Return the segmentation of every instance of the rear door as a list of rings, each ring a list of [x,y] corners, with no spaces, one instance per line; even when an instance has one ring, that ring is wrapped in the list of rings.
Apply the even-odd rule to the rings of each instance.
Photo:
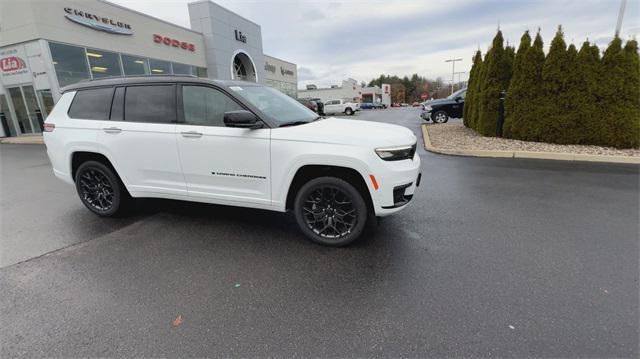
[[[139,196],[160,197],[187,196],[186,186],[180,166],[176,141],[176,86],[172,84],[150,84],[148,85],[135,85],[124,87],[117,87],[114,94],[110,115],[110,120],[105,122],[98,136],[99,150],[110,158],[114,166],[130,191]]]
[[[177,126],[177,140],[182,167],[190,196],[199,199],[213,200],[217,203],[270,205],[270,129],[249,129],[225,127],[223,120],[225,112],[246,109],[221,89],[204,85],[185,85],[178,87],[178,96],[181,101],[180,122]]]

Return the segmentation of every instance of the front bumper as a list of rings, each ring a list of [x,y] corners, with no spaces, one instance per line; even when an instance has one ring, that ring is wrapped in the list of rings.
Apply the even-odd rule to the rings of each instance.
[[[420,115],[421,118],[426,121],[431,120],[431,112],[426,110],[423,110]]]
[[[386,216],[397,212],[403,209],[412,200],[416,190],[420,183],[421,177],[421,167],[419,154],[415,153],[413,160],[395,161],[390,161],[385,163],[386,170],[378,172],[379,173],[376,177],[379,187],[377,190],[372,191],[372,195],[376,216]]]

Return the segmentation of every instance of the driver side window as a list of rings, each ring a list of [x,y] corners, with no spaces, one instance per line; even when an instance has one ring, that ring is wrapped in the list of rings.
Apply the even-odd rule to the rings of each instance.
[[[224,127],[224,112],[242,110],[244,109],[227,95],[219,90],[203,86],[182,86],[182,93],[184,116],[184,120],[186,124],[213,126]]]

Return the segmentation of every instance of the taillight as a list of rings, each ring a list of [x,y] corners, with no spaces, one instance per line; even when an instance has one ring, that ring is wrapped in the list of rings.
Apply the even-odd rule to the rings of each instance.
[[[51,123],[44,123],[44,131],[47,132],[53,132],[55,128],[55,124]]]

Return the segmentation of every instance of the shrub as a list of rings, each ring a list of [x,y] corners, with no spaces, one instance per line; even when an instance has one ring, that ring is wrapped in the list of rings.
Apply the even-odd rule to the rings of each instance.
[[[531,48],[531,38],[528,31],[526,31],[521,38],[519,46],[513,62],[513,75],[511,78],[509,86],[509,90],[505,99],[505,122],[503,126],[504,135],[506,136],[511,131],[510,127],[513,122],[513,115],[519,111],[516,107],[526,99],[525,97],[527,94],[523,92],[523,78],[525,74],[523,70],[523,63],[526,52]]]
[[[501,31],[498,31],[493,40],[491,49],[487,52],[483,66],[483,71],[479,94],[479,115],[474,125],[474,129],[481,134],[487,136],[495,136],[499,102],[499,92],[508,88],[509,78],[509,58],[503,46],[504,41]]]
[[[465,100],[463,116],[463,122],[466,127],[473,127],[472,124],[475,118],[475,113],[477,113],[477,105],[475,101],[477,95],[479,80],[478,78],[480,74],[482,63],[482,56],[480,50],[478,50],[473,58],[473,64],[470,73]]]
[[[504,136],[510,138],[525,140],[534,140],[539,138],[540,127],[539,119],[541,115],[541,105],[544,101],[540,85],[542,82],[542,71],[545,59],[543,48],[543,41],[538,31],[532,46],[526,50],[519,64],[514,64],[514,70],[513,81],[506,99],[507,106],[507,116],[505,120]]]

